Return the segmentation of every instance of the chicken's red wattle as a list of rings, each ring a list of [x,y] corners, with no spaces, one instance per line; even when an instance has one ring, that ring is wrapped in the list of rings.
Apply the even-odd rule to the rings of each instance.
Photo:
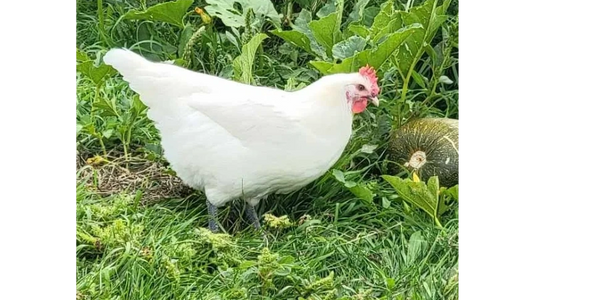
[[[361,98],[358,100],[353,102],[352,107],[353,114],[354,113],[360,113],[366,109],[368,102],[367,98]]]

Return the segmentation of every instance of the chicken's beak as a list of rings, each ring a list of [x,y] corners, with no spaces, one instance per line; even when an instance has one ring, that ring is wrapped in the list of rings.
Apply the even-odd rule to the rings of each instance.
[[[376,106],[379,106],[379,101],[377,97],[370,97],[371,102]]]

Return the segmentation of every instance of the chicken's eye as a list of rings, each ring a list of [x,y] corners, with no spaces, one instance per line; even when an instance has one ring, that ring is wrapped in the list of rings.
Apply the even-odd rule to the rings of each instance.
[[[358,90],[361,91],[365,90],[365,86],[361,84],[358,85]]]

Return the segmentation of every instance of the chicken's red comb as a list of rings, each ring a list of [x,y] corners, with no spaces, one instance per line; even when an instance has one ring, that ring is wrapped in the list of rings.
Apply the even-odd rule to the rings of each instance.
[[[379,92],[379,88],[377,82],[376,72],[372,67],[367,64],[366,66],[359,69],[359,74],[360,74],[368,79],[371,83],[371,93],[377,96]]]

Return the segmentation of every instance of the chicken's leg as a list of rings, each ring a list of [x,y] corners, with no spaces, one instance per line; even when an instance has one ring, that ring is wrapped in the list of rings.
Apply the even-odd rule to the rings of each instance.
[[[247,204],[245,210],[247,218],[252,222],[254,227],[258,230],[262,229],[261,228],[260,224],[259,219],[255,210],[255,207],[252,205],[251,204]]]
[[[208,227],[213,233],[217,233],[219,230],[217,224],[218,215],[217,217],[218,209],[218,208],[209,201],[208,200],[206,201],[207,205],[209,214],[209,223]]]
[[[255,209],[255,206],[248,203],[247,204],[245,210],[247,218],[252,222],[256,230],[260,231],[264,241],[267,246],[268,246],[268,239],[266,233],[261,228],[260,222]]]

